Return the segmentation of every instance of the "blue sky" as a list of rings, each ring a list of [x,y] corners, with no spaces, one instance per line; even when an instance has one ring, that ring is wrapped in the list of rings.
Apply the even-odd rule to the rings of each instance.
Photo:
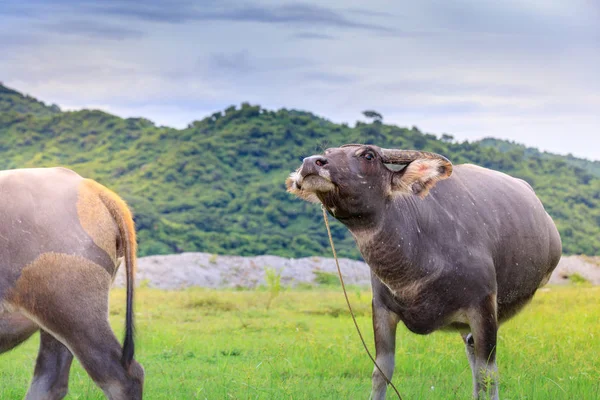
[[[513,140],[550,151],[600,160],[600,3],[596,0],[554,0],[362,1],[346,0],[311,2],[261,1],[141,1],[0,0],[0,80],[9,86],[66,109],[97,108],[122,116],[143,116],[159,124],[180,127],[230,105],[247,101],[268,108],[295,108],[310,111],[334,121],[354,123],[366,108],[382,112],[385,122],[418,127],[424,132],[453,134],[458,140],[473,140],[489,136]]]

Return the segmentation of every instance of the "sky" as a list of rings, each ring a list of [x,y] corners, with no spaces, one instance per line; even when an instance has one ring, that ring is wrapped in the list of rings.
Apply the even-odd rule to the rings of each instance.
[[[488,0],[306,1],[251,0],[247,1],[135,0],[0,0],[0,83],[65,109],[97,108],[124,117],[145,117],[161,125],[181,127],[231,105],[249,102],[269,109],[290,108],[312,112],[333,121],[354,124],[368,108],[382,114],[385,122],[407,127],[416,126],[427,133],[452,135],[459,141],[493,137],[511,140],[548,151],[600,160],[600,2],[596,0]]]

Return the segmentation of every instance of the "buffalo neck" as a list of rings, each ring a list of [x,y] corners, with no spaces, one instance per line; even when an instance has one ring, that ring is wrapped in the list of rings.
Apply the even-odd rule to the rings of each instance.
[[[406,197],[389,198],[379,212],[373,214],[367,221],[355,218],[350,221],[342,221],[349,229],[352,234],[363,257],[377,276],[387,284],[393,284],[392,277],[394,281],[415,278],[429,271],[415,269],[415,263],[423,254],[422,245],[426,238],[419,223],[419,217],[421,210],[418,203],[419,199],[414,196],[404,196]]]

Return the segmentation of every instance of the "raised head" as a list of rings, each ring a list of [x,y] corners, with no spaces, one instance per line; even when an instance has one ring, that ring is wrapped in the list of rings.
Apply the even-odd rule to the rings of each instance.
[[[288,191],[307,201],[323,203],[335,216],[342,219],[358,215],[363,216],[375,211],[392,197],[417,195],[424,198],[433,186],[440,180],[448,178],[452,172],[452,164],[445,157],[433,153],[411,150],[386,149],[371,145],[350,144],[335,148],[327,149],[323,155],[316,155],[305,158],[300,168],[291,174],[286,183]]]

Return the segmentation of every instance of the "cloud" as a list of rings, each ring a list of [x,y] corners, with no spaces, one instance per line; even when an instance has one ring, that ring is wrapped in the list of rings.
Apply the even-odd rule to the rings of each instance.
[[[210,54],[208,58],[202,56],[198,61],[199,70],[205,70],[205,73],[228,76],[232,74],[245,76],[253,74],[261,74],[286,71],[314,66],[314,62],[306,58],[296,57],[287,57],[283,56],[277,57],[265,57],[255,56],[246,50],[235,52],[217,52]]]
[[[479,102],[475,101],[458,100],[456,101],[447,101],[435,103],[429,102],[422,104],[404,104],[400,109],[401,113],[407,114],[412,113],[420,113],[427,115],[435,114],[439,116],[450,115],[467,114],[471,115],[483,112],[487,109]]]
[[[537,96],[548,93],[539,87],[515,84],[505,84],[486,81],[477,82],[461,81],[454,81],[430,79],[426,80],[422,79],[409,79],[399,80],[395,79],[388,83],[375,84],[373,90],[400,93],[408,95],[455,96],[474,95],[496,97],[510,97]]]
[[[124,40],[134,38],[140,38],[144,35],[141,31],[123,27],[115,24],[102,23],[88,20],[69,20],[45,25],[45,29],[50,32],[97,39],[118,40]]]
[[[299,39],[304,40],[302,39],[311,40],[332,40],[337,39],[336,37],[332,35],[319,33],[305,32],[299,32],[292,35],[290,36],[295,39]]]
[[[570,2],[562,3],[542,0],[495,2],[483,2],[476,0],[457,0],[452,2],[442,2],[424,1],[425,8],[429,21],[443,32],[472,35],[472,34],[511,37],[523,41],[529,41],[533,40],[537,43],[573,44],[573,40],[591,42],[600,39],[600,31],[598,27],[597,18],[591,15],[590,10],[584,3]]]
[[[223,73],[224,72],[231,72],[237,74],[242,74],[247,75],[257,68],[253,64],[247,51],[239,51],[241,52],[225,53],[214,53],[210,55],[208,63],[209,67],[217,72]]]
[[[398,18],[398,16],[399,15],[388,12],[389,8],[386,9],[386,11],[379,11],[372,9],[368,9],[360,7],[355,7],[353,8],[347,8],[346,12],[355,14],[363,16],[380,17],[391,17]]]
[[[28,48],[32,46],[36,46],[44,44],[46,42],[44,38],[40,35],[32,34],[28,33],[24,34],[20,33],[6,33],[4,34],[0,34],[0,49],[4,53],[3,57],[7,56],[9,51],[14,50],[16,51],[21,49]]]
[[[312,26],[319,25],[356,29],[363,29],[376,31],[389,32],[393,29],[383,26],[365,22],[361,22],[347,18],[343,14],[326,7],[298,3],[271,7],[261,7],[257,6],[240,8],[236,10],[220,11],[204,14],[209,19],[220,19],[253,22],[278,23],[293,23],[301,25],[308,25]]]
[[[172,23],[181,23],[191,21],[218,21],[247,22],[304,26],[314,28],[320,26],[350,29],[358,29],[377,32],[395,32],[393,28],[383,25],[346,17],[343,12],[323,6],[304,3],[292,3],[272,5],[253,4],[249,3],[241,6],[235,3],[226,2],[222,3],[212,2],[205,4],[200,8],[194,7],[192,2],[179,2],[175,5],[165,2],[146,3],[126,2],[125,4],[111,2],[98,6],[98,11],[114,15],[131,17],[146,21]]]
[[[356,83],[360,80],[357,76],[353,75],[340,73],[320,71],[314,71],[305,73],[301,76],[306,80],[312,82],[316,82],[330,84],[345,84]]]
[[[143,2],[128,0],[123,1],[115,0],[109,0],[101,2],[91,1],[86,4],[86,8],[98,13],[111,15],[125,18],[123,19],[134,18],[142,21],[151,22],[158,22],[176,24],[184,23],[189,21],[198,20],[201,13],[196,7],[196,2],[185,0],[176,0],[170,1],[152,0]],[[218,2],[208,1],[204,1],[201,8],[211,8]]]

